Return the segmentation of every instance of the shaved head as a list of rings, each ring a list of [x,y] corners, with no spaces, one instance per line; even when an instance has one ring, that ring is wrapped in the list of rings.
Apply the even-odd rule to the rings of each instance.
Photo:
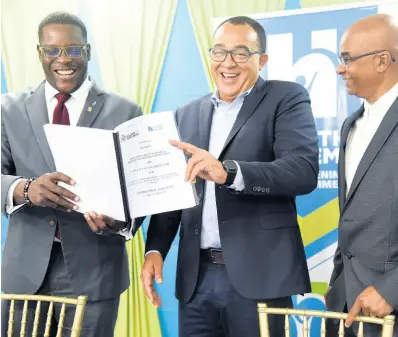
[[[378,50],[388,50],[396,56],[398,49],[398,21],[391,16],[384,14],[376,14],[378,15],[373,15],[360,20],[350,26],[343,36],[343,40],[353,40],[353,46],[363,49],[363,51]]]
[[[362,19],[351,25],[343,35],[340,46],[340,56],[348,60],[347,66],[341,65],[337,68],[337,73],[341,75],[346,82],[350,93],[374,102],[398,82],[398,20],[389,15],[383,14],[377,14]],[[349,61],[350,58],[355,60]]]

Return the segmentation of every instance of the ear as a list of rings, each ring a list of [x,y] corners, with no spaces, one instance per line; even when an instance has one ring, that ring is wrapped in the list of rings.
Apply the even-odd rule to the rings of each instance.
[[[87,44],[87,58],[89,62],[91,58],[91,45],[89,44]]]
[[[40,62],[42,59],[42,53],[40,49],[40,45],[37,45],[37,49],[38,55]]]
[[[259,58],[259,71],[263,71],[261,70],[263,69],[265,65],[268,60],[268,54],[261,54]]]
[[[384,52],[378,55],[380,56],[377,59],[376,57],[377,63],[376,68],[379,73],[384,72],[388,67],[392,61],[392,60],[391,56],[389,52]]]

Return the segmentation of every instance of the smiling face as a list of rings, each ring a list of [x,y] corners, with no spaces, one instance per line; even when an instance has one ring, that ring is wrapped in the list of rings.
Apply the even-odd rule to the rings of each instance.
[[[237,96],[251,88],[256,82],[262,69],[267,61],[268,57],[266,54],[259,55],[257,54],[252,55],[246,63],[236,63],[229,53],[223,62],[217,62],[212,60],[211,65],[211,73],[219,93],[220,99],[227,102],[233,102]],[[238,48],[246,48],[251,51],[258,51],[259,47],[257,34],[249,24],[236,25],[229,23],[225,23],[215,32],[213,48],[217,47],[229,51]]]
[[[380,83],[382,79],[377,69],[377,55],[370,55],[353,61],[349,61],[347,65],[340,64],[336,72],[342,77],[346,84],[349,94],[358,96],[366,99],[373,95]],[[372,46],[370,42],[372,40],[367,32],[352,32],[349,30],[344,35],[341,41],[340,48],[340,56],[350,58],[378,50],[378,46]]]
[[[90,45],[87,49],[82,51],[82,57],[76,58],[69,58],[63,51],[58,58],[48,58],[38,49],[40,59],[47,81],[56,89],[62,93],[71,93],[77,90],[87,77],[88,62],[90,58]],[[86,42],[83,37],[81,29],[75,25],[67,24],[51,24],[43,27],[40,42],[42,47],[56,47],[79,46],[84,46]]]

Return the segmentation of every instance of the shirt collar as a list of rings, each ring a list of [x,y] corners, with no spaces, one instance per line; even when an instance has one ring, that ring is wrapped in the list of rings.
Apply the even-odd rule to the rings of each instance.
[[[212,95],[211,100],[215,107],[218,107],[220,103],[231,104],[237,101],[242,100],[247,96],[249,95],[252,90],[254,86],[253,86],[244,92],[238,95],[232,103],[228,103],[224,101],[223,101],[219,98],[219,94],[218,89],[215,89],[215,90]]]
[[[398,96],[398,83],[396,83],[391,89],[382,96],[375,102],[372,104],[365,100],[364,105],[365,113],[369,114],[369,110],[376,111],[383,111],[387,112],[387,111],[391,106],[394,102],[395,100]]]
[[[85,80],[79,88],[75,92],[71,93],[71,95],[74,99],[79,100],[86,100],[89,92],[91,88],[92,84],[92,83],[87,75]],[[46,101],[48,102],[53,98],[54,98],[57,93],[59,93],[59,91],[52,86],[47,80],[45,83],[45,91]]]

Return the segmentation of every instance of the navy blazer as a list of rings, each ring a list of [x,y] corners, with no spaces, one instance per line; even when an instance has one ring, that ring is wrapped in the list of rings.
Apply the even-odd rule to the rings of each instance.
[[[238,292],[246,298],[257,299],[275,298],[310,292],[311,288],[305,254],[298,224],[295,200],[295,196],[309,193],[316,188],[319,168],[318,161],[318,139],[308,93],[303,87],[295,83],[279,81],[265,81],[260,77],[251,92],[246,98],[218,159],[222,161],[228,159],[234,160],[239,163],[244,180],[245,188],[241,193],[237,194],[223,186],[216,185],[216,198],[220,236],[226,267],[232,283]],[[160,214],[152,216],[147,236],[146,251],[158,250],[165,258],[181,222],[177,268],[176,297],[185,302],[189,301],[195,289],[199,269],[201,225],[205,182],[197,178],[196,189],[201,202],[198,206],[185,210]],[[207,150],[214,107],[209,94],[178,109],[176,117],[181,140]]]

